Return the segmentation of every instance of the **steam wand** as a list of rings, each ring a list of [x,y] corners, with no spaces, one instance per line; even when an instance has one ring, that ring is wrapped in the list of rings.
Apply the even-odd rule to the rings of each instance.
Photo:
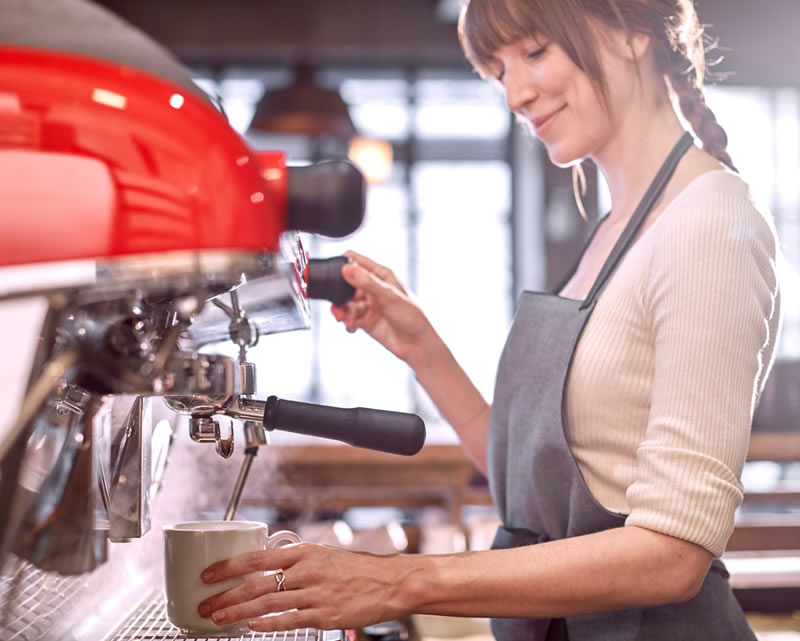
[[[257,434],[260,430],[266,443],[266,432],[275,429],[340,441],[358,447],[407,456],[415,455],[423,446],[425,439],[425,425],[421,418],[414,414],[367,408],[339,408],[285,400],[272,396],[265,401],[235,395],[225,405],[218,408],[218,413],[245,421],[245,425],[250,424],[245,461],[234,491],[234,496],[226,514],[232,515],[258,447],[261,442]]]
[[[225,511],[224,520],[228,521],[233,520],[241,499],[242,493],[259,446],[268,444],[264,427],[252,420],[244,420],[244,430],[246,447],[244,452],[245,456],[236,481],[231,498]],[[246,362],[247,348],[256,345],[259,337],[257,329],[251,325],[244,312],[239,305],[238,294],[236,290],[232,290],[230,294],[231,308],[216,300],[213,302],[231,318],[229,331],[232,339],[239,347],[239,362]],[[233,431],[231,427],[230,445],[231,453],[233,448]]]
[[[234,487],[232,495],[225,512],[224,520],[228,521],[233,520],[241,499],[242,492],[255,457],[257,455],[259,446],[268,444],[265,431],[263,427],[255,421],[248,420],[244,422],[244,429],[246,445],[245,452],[245,457]]]

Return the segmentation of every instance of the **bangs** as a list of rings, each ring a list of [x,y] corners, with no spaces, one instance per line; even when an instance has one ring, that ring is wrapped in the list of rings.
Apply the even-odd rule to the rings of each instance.
[[[466,0],[459,18],[458,30],[459,40],[467,58],[479,74],[485,78],[493,77],[489,63],[499,47],[514,43],[524,38],[541,35],[557,43],[577,66],[589,75],[603,95],[606,96],[606,83],[596,51],[595,34],[589,19],[594,17],[607,24],[620,24],[615,17],[607,15],[610,7],[616,7],[616,3],[605,0],[599,2],[572,0]]]
[[[511,0],[467,0],[460,15],[458,27],[459,39],[467,58],[483,77],[492,76],[488,64],[497,49],[538,33],[546,33],[544,13],[539,1],[534,0],[525,3],[515,2]]]

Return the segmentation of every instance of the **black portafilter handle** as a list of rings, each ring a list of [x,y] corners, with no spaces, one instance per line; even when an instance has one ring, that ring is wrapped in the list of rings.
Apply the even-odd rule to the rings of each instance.
[[[269,396],[265,405],[263,424],[268,431],[279,430],[337,440],[357,447],[409,456],[417,453],[424,444],[426,432],[424,423],[419,416],[407,413],[365,408],[340,408],[279,399],[275,396]]]
[[[342,159],[337,159],[304,166],[289,166],[288,178],[287,229],[312,233],[338,238],[346,236],[356,231],[363,221],[366,201],[366,182],[361,172],[352,162]]]
[[[349,259],[344,255],[325,259],[312,259],[308,260],[306,277],[308,297],[314,299],[325,299],[336,305],[342,305],[349,301],[355,294],[355,288],[344,280],[341,273],[342,266],[348,263]]]

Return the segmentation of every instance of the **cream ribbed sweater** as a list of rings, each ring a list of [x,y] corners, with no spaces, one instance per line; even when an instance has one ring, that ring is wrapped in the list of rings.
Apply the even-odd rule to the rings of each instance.
[[[629,515],[626,522],[697,543],[719,557],[733,529],[734,512],[742,499],[741,472],[747,448],[754,405],[772,360],[779,317],[776,259],[777,243],[771,222],[753,201],[747,186],[737,175],[724,171],[713,171],[696,177],[660,214],[631,247],[603,291],[579,341],[566,388],[565,417],[567,436],[587,485],[600,504],[613,511]]]

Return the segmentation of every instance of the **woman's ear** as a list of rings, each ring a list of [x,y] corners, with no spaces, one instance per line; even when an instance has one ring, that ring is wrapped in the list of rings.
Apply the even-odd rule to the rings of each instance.
[[[650,34],[643,32],[626,32],[625,30],[617,28],[606,29],[604,34],[605,38],[605,43],[609,50],[623,59],[630,61],[641,61],[648,51],[651,40]]]
[[[627,34],[625,46],[622,53],[623,56],[631,60],[641,60],[647,52],[650,44],[651,39],[649,34],[641,32],[634,32]]]

